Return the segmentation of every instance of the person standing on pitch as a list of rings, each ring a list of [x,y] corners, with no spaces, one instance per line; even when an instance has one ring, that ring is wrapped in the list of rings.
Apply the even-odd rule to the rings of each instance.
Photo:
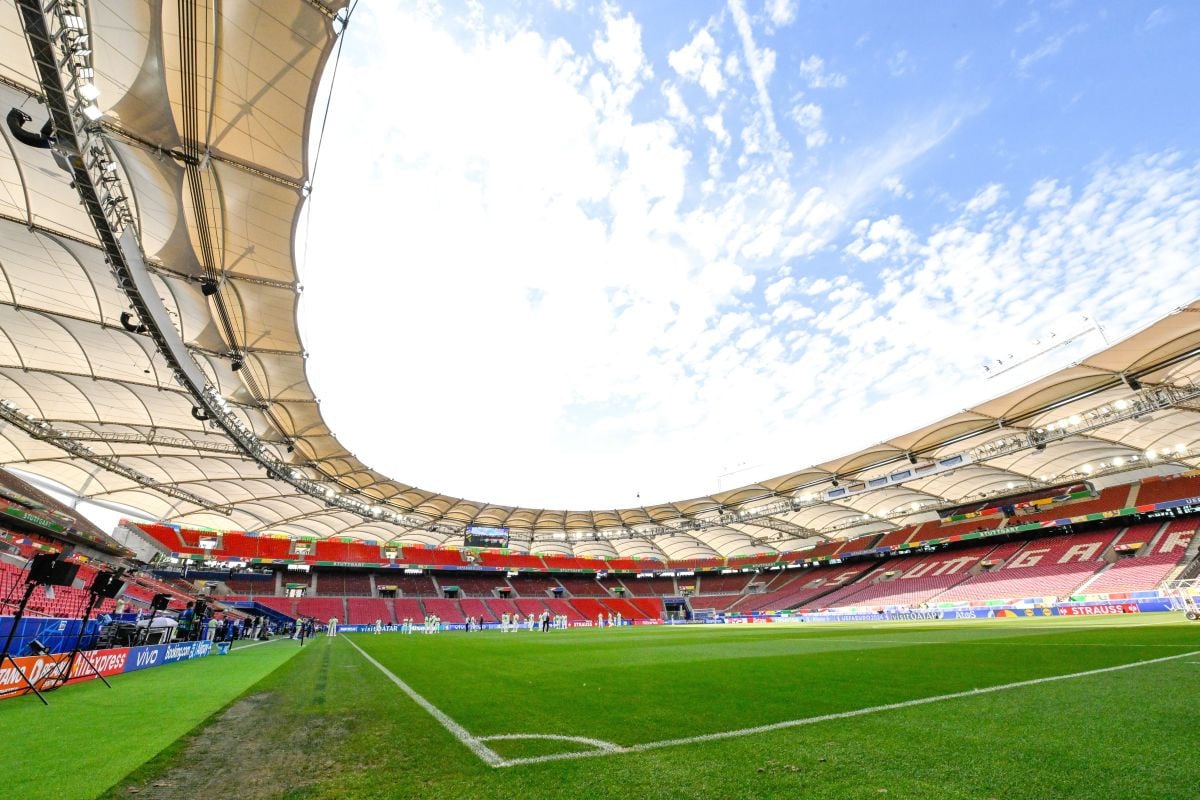
[[[382,625],[382,620],[379,618],[377,618],[374,628],[374,633],[377,635],[382,633],[383,626]]]
[[[338,621],[337,617],[331,617],[328,622],[328,635],[332,637],[337,635],[337,631]]]

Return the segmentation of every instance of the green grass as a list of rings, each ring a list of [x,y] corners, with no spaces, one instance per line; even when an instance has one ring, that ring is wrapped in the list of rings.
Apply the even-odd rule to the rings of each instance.
[[[53,796],[308,798],[765,798],[1197,798],[1194,690],[1200,656],[739,737],[602,756],[495,768],[483,762],[342,638],[317,640],[285,664],[295,644],[272,645],[245,653],[244,668],[220,658],[124,676],[117,689],[144,716],[101,743],[88,735],[89,723],[73,718],[71,737],[124,758],[101,773],[75,778],[70,791]],[[1053,620],[920,624],[655,628],[529,634],[357,635],[352,640],[474,736],[520,733],[591,737],[628,747],[1200,651],[1200,627],[1149,617],[1065,623]],[[181,692],[184,672],[195,667],[187,679],[197,695],[213,694],[211,702],[147,737],[154,708]],[[592,749],[573,742],[532,739],[488,742],[507,759]],[[90,715],[98,685],[86,684],[53,694],[55,707],[73,704],[76,715]],[[38,709],[23,700],[0,703],[0,727],[37,717]],[[27,738],[19,748],[21,773],[34,744]],[[143,675],[159,684],[158,696],[141,688]],[[26,782],[15,796],[36,797]],[[241,699],[212,715],[238,693]]]
[[[96,679],[47,694],[50,706],[43,706],[33,694],[0,701],[0,726],[6,742],[0,797],[65,800],[93,797],[166,749],[297,653],[296,643],[282,641],[243,649],[236,646],[228,656],[216,656],[108,677],[112,690]]]

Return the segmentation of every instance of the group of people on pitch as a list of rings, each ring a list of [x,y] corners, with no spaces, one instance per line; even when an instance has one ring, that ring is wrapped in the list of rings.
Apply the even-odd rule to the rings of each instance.
[[[501,632],[511,632],[519,630],[523,627],[527,630],[547,632],[552,629],[567,628],[567,617],[563,615],[550,615],[548,611],[544,611],[539,615],[531,613],[523,618],[519,612],[511,614],[505,613],[501,615],[500,628]]]

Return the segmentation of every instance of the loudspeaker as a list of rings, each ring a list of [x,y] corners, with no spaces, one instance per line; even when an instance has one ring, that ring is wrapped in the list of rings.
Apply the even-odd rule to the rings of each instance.
[[[124,588],[125,582],[120,579],[121,573],[118,572],[114,573],[99,573],[94,580],[90,591],[103,598],[114,598],[119,595]]]
[[[168,594],[156,594],[152,599],[151,604],[151,608],[156,611],[161,611],[166,610],[172,597]]]
[[[34,556],[30,563],[27,582],[42,584],[50,583],[50,577],[57,562],[58,555],[55,553],[45,553]]]
[[[51,585],[68,587],[72,585],[79,568],[79,564],[59,560],[55,563],[49,577],[48,583]]]

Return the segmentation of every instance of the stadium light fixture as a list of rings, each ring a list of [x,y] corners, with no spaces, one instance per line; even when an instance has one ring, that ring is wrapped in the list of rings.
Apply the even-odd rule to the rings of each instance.
[[[95,102],[100,96],[101,92],[92,82],[85,82],[80,84],[77,90],[80,97],[90,103]]]
[[[86,119],[92,122],[98,121],[103,115],[103,113],[95,103],[92,103],[82,108],[82,113]]]

